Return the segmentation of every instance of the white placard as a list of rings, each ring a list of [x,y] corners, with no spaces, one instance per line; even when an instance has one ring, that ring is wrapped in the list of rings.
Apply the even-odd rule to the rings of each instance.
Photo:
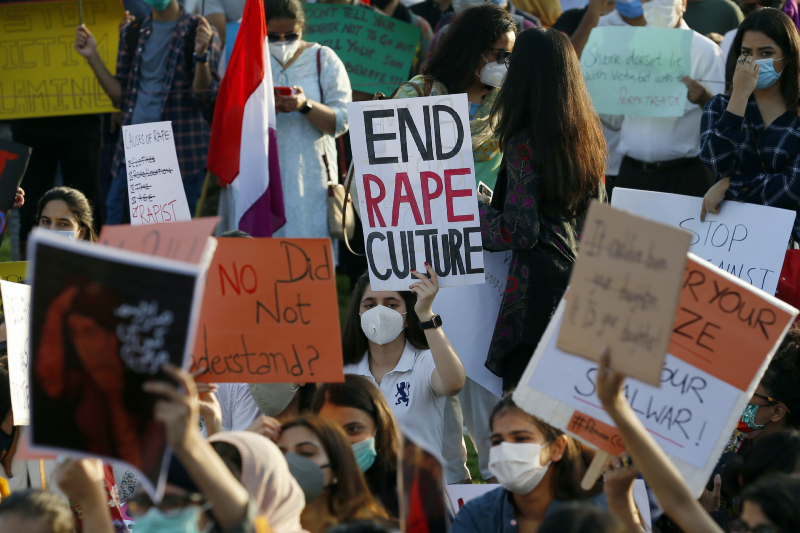
[[[651,511],[645,481],[642,479],[637,479],[634,481],[633,492],[633,496],[634,502],[641,516],[643,525],[646,525],[645,531],[651,531]]]
[[[611,205],[649,219],[684,229],[692,234],[690,251],[745,282],[765,291],[771,295],[775,294],[789,239],[796,215],[794,211],[732,201],[723,201],[719,215],[707,214],[704,222],[700,220],[703,199],[680,195],[619,188],[614,188]]]
[[[444,331],[461,359],[468,377],[498,397],[502,396],[502,378],[495,375],[486,368],[485,363],[505,290],[512,253],[509,251],[496,253],[483,251],[486,284],[440,289],[434,304],[435,310],[442,318]]]
[[[352,149],[361,218],[364,225],[365,246],[372,290],[406,290],[417,279],[410,274],[410,268],[425,273],[424,262],[434,266],[441,288],[485,283],[475,175],[466,94],[430,97],[350,103],[348,108]]]
[[[146,123],[122,127],[127,175],[127,187],[131,217],[131,225],[137,225],[192,220],[182,181],[175,145],[171,122],[166,122]]]
[[[29,360],[29,342],[31,298],[31,287],[24,284],[0,280],[7,335],[9,377],[14,421],[15,426],[28,425],[30,421]]]

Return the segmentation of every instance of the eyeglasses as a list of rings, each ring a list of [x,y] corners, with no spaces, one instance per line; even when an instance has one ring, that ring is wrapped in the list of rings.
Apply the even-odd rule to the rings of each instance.
[[[728,522],[728,531],[731,533],[779,533],[779,530],[775,526],[769,525],[760,525],[752,528],[745,522],[739,519],[734,519]]]
[[[787,413],[791,414],[791,413],[785,403],[771,397],[757,393],[754,392],[753,395],[760,398],[764,399],[773,404],[780,404],[784,405],[785,408],[786,406]]]
[[[155,505],[153,501],[145,494],[140,494],[127,501],[127,514],[132,517],[140,517],[147,513],[151,508],[156,507],[162,511],[167,512],[184,508],[191,505],[203,505],[205,500],[201,494],[194,493],[186,495],[165,494],[160,505]]]
[[[293,32],[291,33],[280,34],[278,33],[268,33],[267,37],[269,42],[290,41],[294,41],[298,39],[300,35],[298,32]]]
[[[489,50],[497,54],[497,63],[504,63],[507,67],[511,65],[510,64],[511,51],[504,49],[489,48]]]

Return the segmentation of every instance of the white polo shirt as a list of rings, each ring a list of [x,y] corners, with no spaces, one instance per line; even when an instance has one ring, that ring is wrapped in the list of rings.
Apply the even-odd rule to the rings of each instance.
[[[417,350],[407,340],[403,353],[395,368],[384,376],[378,385],[370,370],[367,351],[359,363],[344,366],[344,373],[365,376],[380,388],[404,434],[417,444],[423,447],[441,461],[442,437],[446,397],[436,393],[431,384],[431,376],[436,367],[430,350]]]
[[[687,99],[683,116],[677,117],[654,117],[626,116],[621,127],[618,151],[622,154],[641,161],[651,163],[700,156],[700,125],[703,110],[698,105],[690,103]],[[709,39],[690,29],[686,22],[682,20],[678,29],[693,32],[691,51],[691,77],[701,82],[714,95],[724,92],[725,82],[725,68],[722,53],[719,46]]]
[[[247,430],[252,423],[261,415],[259,408],[252,396],[246,383],[220,383],[216,394],[221,406],[222,414],[223,431],[242,431]]]

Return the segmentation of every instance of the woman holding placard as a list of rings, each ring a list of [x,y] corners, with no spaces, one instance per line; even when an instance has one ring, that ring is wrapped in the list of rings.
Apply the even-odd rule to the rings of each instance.
[[[777,9],[766,8],[752,12],[741,24],[731,47],[728,64],[728,77],[732,79],[732,93],[713,97],[705,107],[701,125],[701,160],[717,176],[717,183],[705,194],[701,216],[704,221],[706,213],[719,213],[723,199],[731,199],[780,208],[798,210],[798,197],[800,193],[800,117],[797,110],[800,97],[800,41],[796,27],[788,16]],[[800,216],[792,231],[795,240],[800,238]]]
[[[505,165],[498,178],[491,205],[484,196],[479,206],[483,247],[489,251],[513,250],[506,288],[485,366],[503,379],[503,390],[516,386],[566,287],[571,267],[577,256],[580,228],[591,198],[606,198],[603,180],[606,149],[602,128],[582,76],[578,58],[568,38],[554,29],[532,29],[522,32],[517,38],[506,80],[499,92],[491,115],[497,119],[496,131],[505,155]]]

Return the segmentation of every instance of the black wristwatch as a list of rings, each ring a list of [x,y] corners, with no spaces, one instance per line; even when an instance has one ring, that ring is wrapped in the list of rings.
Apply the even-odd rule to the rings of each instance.
[[[208,49],[204,54],[200,55],[199,55],[195,52],[193,55],[196,62],[199,63],[207,63],[209,60],[210,52]]]
[[[422,330],[432,329],[436,329],[441,327],[443,322],[439,314],[434,314],[430,320],[424,322],[420,321],[419,325]]]
[[[298,110],[301,114],[305,115],[309,113],[312,110],[313,106],[309,100],[306,100],[306,101],[303,106]]]

